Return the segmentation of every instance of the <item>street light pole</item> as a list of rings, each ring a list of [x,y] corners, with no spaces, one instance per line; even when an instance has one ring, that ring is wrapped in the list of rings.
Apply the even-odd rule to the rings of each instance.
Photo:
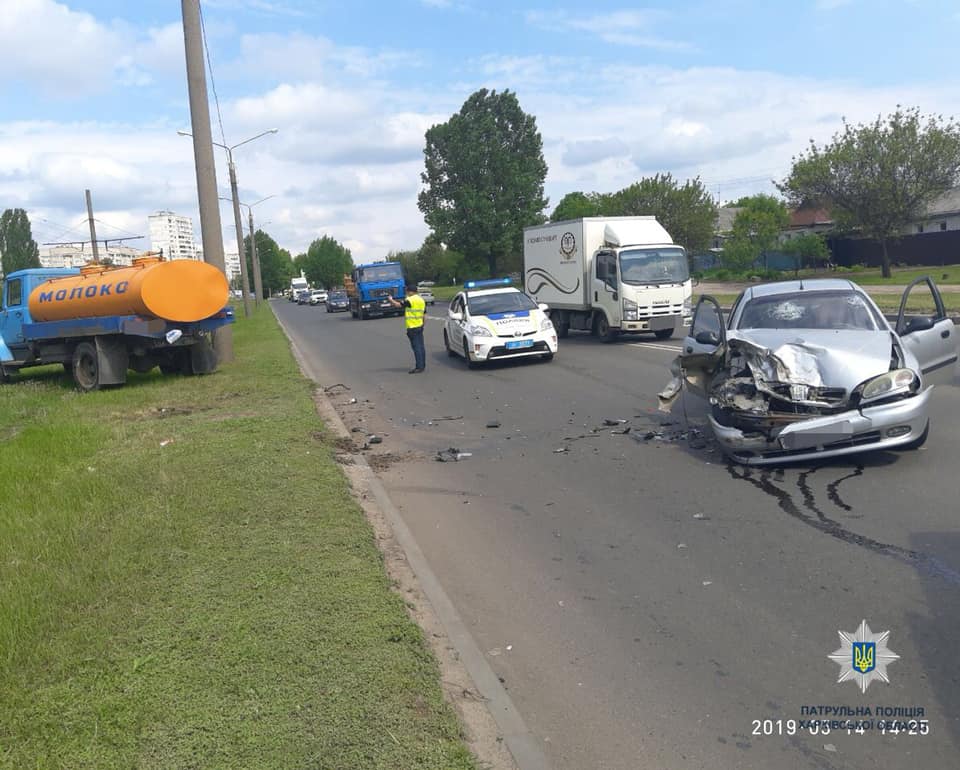
[[[225,274],[225,270],[213,148],[203,51],[199,0],[181,0],[187,76],[197,183],[204,259]],[[228,324],[214,333],[214,348],[221,362],[230,362],[234,359],[232,329]]]
[[[249,317],[251,311],[249,299],[249,283],[243,246],[243,233],[242,220],[239,208],[238,186],[236,170],[232,154],[233,150],[268,134],[278,133],[278,129],[271,128],[232,146],[215,142],[211,143],[224,149],[227,154],[229,174],[239,257],[245,317]],[[253,259],[255,278],[256,303],[259,307],[262,291],[259,279],[259,267],[255,255],[255,245],[252,241]],[[178,131],[178,135],[191,136],[190,132]]]
[[[245,317],[249,317],[251,312],[249,295],[250,291],[243,246],[243,231],[241,215],[239,205],[237,177],[231,149],[227,147],[228,163],[234,218],[235,223],[238,253],[240,265],[241,280]]]
[[[254,222],[252,212],[252,208],[261,203],[274,197],[274,195],[270,195],[252,204],[247,204],[239,203],[248,209],[248,215],[249,229],[251,244],[251,254],[254,276],[256,299],[258,306],[263,294],[263,288],[261,266],[258,253],[256,248]]]

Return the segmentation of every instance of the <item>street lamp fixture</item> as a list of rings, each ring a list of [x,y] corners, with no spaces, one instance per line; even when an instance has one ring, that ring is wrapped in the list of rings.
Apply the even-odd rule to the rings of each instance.
[[[237,175],[232,153],[234,149],[267,135],[277,133],[279,129],[271,128],[234,145],[229,146],[218,142],[211,143],[225,150],[227,154],[238,250],[238,254],[243,255],[243,229],[239,206]],[[245,259],[241,257],[240,262],[245,317],[249,317],[250,313],[249,290],[249,280],[247,275]],[[260,270],[255,254],[255,246],[252,244],[255,279],[255,300],[258,307],[262,297],[262,286],[259,280]],[[192,137],[190,132],[178,130],[177,135]]]

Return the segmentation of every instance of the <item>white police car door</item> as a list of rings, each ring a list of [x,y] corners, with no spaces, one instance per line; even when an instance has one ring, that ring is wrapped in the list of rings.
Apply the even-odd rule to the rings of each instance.
[[[462,348],[465,309],[464,304],[464,295],[461,293],[455,296],[450,305],[448,311],[448,316],[446,322],[446,328],[448,343],[452,349]]]

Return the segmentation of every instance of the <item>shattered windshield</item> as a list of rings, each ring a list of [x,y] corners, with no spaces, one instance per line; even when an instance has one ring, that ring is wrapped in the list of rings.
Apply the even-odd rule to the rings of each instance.
[[[536,309],[537,305],[524,293],[517,291],[512,291],[476,296],[468,295],[468,305],[470,314],[476,316]]]
[[[688,280],[689,274],[687,259],[684,250],[678,247],[649,249],[632,249],[621,251],[620,258],[621,281],[633,285],[648,284],[682,283]]]
[[[743,309],[737,329],[805,329],[836,330],[841,329],[875,331],[883,328],[882,321],[858,292],[847,290],[833,291],[799,292],[754,298],[747,302]]]

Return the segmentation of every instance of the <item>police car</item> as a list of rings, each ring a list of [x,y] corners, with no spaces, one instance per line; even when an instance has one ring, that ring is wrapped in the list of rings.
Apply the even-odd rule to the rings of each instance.
[[[530,297],[511,285],[510,278],[467,282],[450,304],[443,332],[444,344],[449,356],[462,356],[471,367],[484,362],[514,358],[536,356],[548,361],[552,359],[558,348],[556,331],[546,312],[548,305],[535,303]]]

